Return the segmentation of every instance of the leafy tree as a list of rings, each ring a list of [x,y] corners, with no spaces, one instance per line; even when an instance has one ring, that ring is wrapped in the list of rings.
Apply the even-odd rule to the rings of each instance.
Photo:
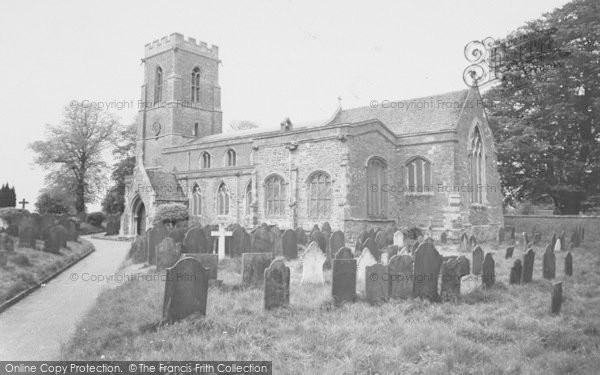
[[[0,189],[0,208],[5,207],[16,207],[16,194],[14,186],[11,188],[8,183],[5,183]]]
[[[53,186],[44,189],[38,197],[36,203],[35,202],[36,210],[41,214],[73,214],[76,212],[75,207],[75,200],[73,195],[66,188],[58,186]]]
[[[549,195],[561,214],[577,214],[584,206],[584,201],[597,196],[600,189],[600,136],[599,132],[600,110],[600,3],[596,0],[576,0],[520,28],[499,42],[504,50],[511,50],[510,46],[517,46],[525,40],[551,41],[551,45],[544,48],[534,44],[535,52],[516,54],[514,49],[498,65],[501,81],[484,94],[484,102],[496,140],[500,172],[507,199],[514,202],[529,198],[534,202]]]
[[[68,189],[75,199],[75,209],[78,214],[85,213],[86,203],[94,201],[97,197],[97,193],[104,184],[107,165],[103,158],[103,152],[111,145],[120,126],[111,114],[101,109],[79,103],[65,107],[62,123],[57,126],[47,125],[47,139],[30,144],[30,148],[37,154],[35,160],[37,164],[50,170],[45,180],[51,185],[59,185]]]
[[[103,211],[108,214],[120,214],[124,211],[125,203],[124,197],[126,192],[125,177],[133,173],[135,166],[136,130],[135,121],[132,125],[121,131],[116,147],[113,151],[113,155],[117,161],[113,166],[111,178],[114,182],[104,198],[102,202]]]

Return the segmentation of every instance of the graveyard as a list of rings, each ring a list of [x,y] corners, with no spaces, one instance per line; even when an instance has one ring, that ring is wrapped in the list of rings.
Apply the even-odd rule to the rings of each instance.
[[[217,261],[218,240],[208,246],[213,250],[200,249],[199,254],[181,253],[182,246],[171,246],[186,262],[169,257],[161,266],[161,250],[157,250],[155,265],[151,258],[146,260],[137,277],[114,289],[105,291],[78,327],[72,340],[62,348],[63,359],[80,360],[185,360],[192,358],[228,360],[272,360],[274,373],[423,373],[452,374],[473,373],[592,374],[600,364],[600,318],[597,313],[600,308],[600,259],[597,240],[583,240],[576,228],[570,242],[564,235],[518,234],[501,242],[470,243],[468,236],[457,240],[405,239],[404,246],[388,245],[378,250],[358,249],[348,243],[334,256],[330,250],[317,254],[320,236],[313,231],[304,245],[299,243],[297,257],[274,253],[264,263],[265,253],[234,255],[232,243],[225,247],[228,255]],[[374,275],[393,274],[392,266],[401,267],[409,257],[415,263],[413,271],[417,275],[421,255],[434,248],[439,252],[440,273],[447,276],[458,270],[459,280],[440,281],[432,290],[428,282],[405,293],[401,284],[373,283]],[[179,302],[167,276],[185,263],[203,275]],[[197,297],[196,290],[204,290],[197,306],[187,303]],[[252,250],[261,235],[250,233]],[[169,238],[161,241],[159,249],[176,242]],[[378,248],[372,237],[368,236],[363,243]],[[363,259],[373,257],[362,276]],[[132,256],[123,267],[125,273],[131,263],[138,262]],[[358,273],[347,274],[356,261]],[[415,297],[417,290],[428,289],[428,293]],[[341,269],[344,262],[351,262],[351,268]],[[315,263],[323,265],[322,272],[314,268]],[[552,295],[560,286],[562,295]],[[357,283],[348,288],[353,278]],[[431,266],[431,258],[424,265]]]

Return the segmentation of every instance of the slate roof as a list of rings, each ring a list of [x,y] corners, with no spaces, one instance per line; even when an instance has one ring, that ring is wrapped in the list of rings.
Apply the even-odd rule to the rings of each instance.
[[[146,170],[148,176],[151,184],[156,194],[156,201],[188,201],[181,187],[178,183],[175,175],[171,173],[153,170]]]
[[[469,89],[437,95],[406,100],[390,101],[386,103],[378,102],[376,109],[369,106],[341,110],[328,125],[349,124],[377,119],[384,124],[397,135],[430,132],[453,129],[457,126],[459,117],[468,95]],[[384,104],[388,108],[383,108]]]

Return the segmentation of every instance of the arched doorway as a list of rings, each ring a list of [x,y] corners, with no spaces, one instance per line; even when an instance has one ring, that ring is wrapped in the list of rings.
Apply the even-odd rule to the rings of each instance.
[[[135,235],[141,235],[145,233],[146,229],[146,213],[145,206],[141,199],[137,197],[134,203],[133,208],[133,222],[135,230]]]

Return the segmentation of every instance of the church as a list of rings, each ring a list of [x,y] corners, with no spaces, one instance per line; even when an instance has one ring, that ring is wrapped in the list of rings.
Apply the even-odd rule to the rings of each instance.
[[[309,231],[314,225],[329,222],[332,228],[344,231],[347,239],[353,239],[361,230],[394,224],[400,228],[421,227],[435,236],[445,231],[452,238],[465,231],[473,233],[481,240],[494,238],[503,223],[501,186],[493,137],[487,121],[479,91],[476,87],[422,98],[374,103],[364,107],[346,109],[339,106],[326,121],[297,125],[288,118],[274,128],[259,128],[227,133],[222,132],[221,89],[219,85],[219,48],[174,32],[145,46],[144,77],[141,93],[142,106],[137,127],[136,164],[133,175],[128,177],[121,233],[127,237],[142,233],[151,226],[157,207],[167,203],[181,203],[189,209],[190,220],[201,224],[238,223],[250,229],[264,222],[283,229],[301,227]]]

